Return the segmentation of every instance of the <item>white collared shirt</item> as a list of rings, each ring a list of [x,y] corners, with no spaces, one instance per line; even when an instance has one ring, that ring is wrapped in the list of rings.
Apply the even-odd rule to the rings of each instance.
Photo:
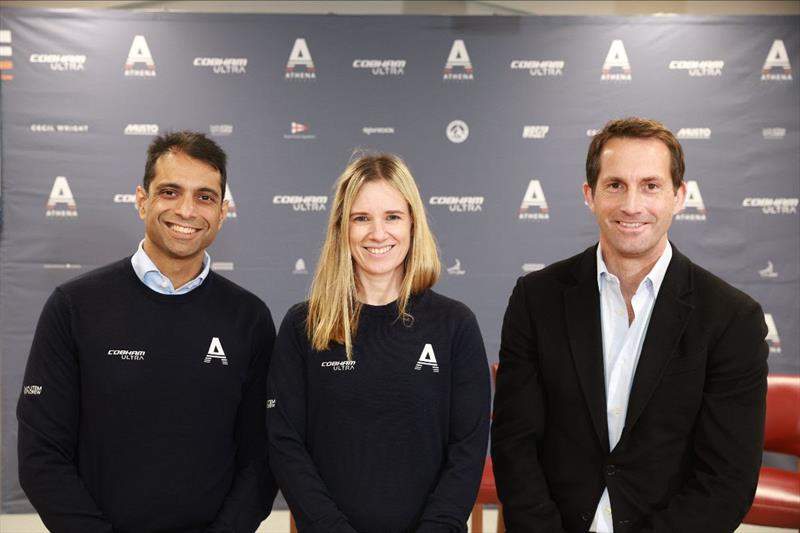
[[[620,439],[624,427],[630,392],[650,318],[658,293],[672,256],[671,244],[667,242],[664,252],[640,284],[632,298],[634,319],[629,325],[626,304],[621,292],[619,279],[608,271],[602,256],[601,245],[597,246],[597,279],[600,296],[601,319],[603,342],[603,358],[604,366],[609,449],[613,450]],[[613,516],[608,491],[606,487],[597,507],[590,530],[599,533],[613,533]]]
[[[176,289],[173,286],[171,281],[165,276],[161,272],[144,250],[143,247],[144,240],[142,239],[136,252],[131,258],[131,262],[134,270],[137,276],[147,287],[160,294],[173,295],[178,295],[185,294],[200,286],[208,275],[210,268],[210,257],[208,253],[204,251],[203,262],[203,269],[197,277]]]

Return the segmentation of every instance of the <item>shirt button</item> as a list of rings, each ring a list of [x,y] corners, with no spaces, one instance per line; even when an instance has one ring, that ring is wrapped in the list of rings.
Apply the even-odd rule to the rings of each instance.
[[[166,288],[168,284],[166,281],[162,281],[160,285],[162,288]]]
[[[611,515],[611,511],[612,511],[610,507],[606,507],[605,506],[604,511],[607,515]]]
[[[606,466],[606,473],[608,476],[612,476],[615,475],[616,471],[616,469],[615,465],[611,464]]]

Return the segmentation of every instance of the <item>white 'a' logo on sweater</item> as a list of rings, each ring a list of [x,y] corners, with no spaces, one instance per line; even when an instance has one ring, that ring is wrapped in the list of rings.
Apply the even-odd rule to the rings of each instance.
[[[422,369],[423,365],[432,367],[434,373],[439,373],[439,368],[432,345],[433,344],[427,343],[423,349],[418,361],[417,362],[414,369],[418,371]]]
[[[227,359],[219,338],[217,337],[212,337],[212,339],[208,351],[203,363],[210,363],[212,359],[216,359],[220,360],[223,365],[228,365],[228,361]]]

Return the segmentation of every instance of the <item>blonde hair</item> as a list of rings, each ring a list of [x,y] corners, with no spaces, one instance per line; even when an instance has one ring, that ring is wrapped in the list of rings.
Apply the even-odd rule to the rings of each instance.
[[[319,351],[327,349],[332,341],[343,344],[349,361],[353,356],[353,339],[358,327],[361,305],[356,298],[358,288],[349,243],[349,216],[356,198],[365,183],[382,179],[399,191],[408,204],[412,223],[410,247],[404,262],[404,275],[397,302],[398,318],[408,325],[414,320],[407,308],[410,298],[430,288],[438,280],[441,268],[435,239],[429,228],[423,202],[411,173],[402,159],[394,154],[378,153],[359,157],[351,162],[336,181],[334,198],[325,239],[310,289],[306,327],[306,332],[313,349]]]

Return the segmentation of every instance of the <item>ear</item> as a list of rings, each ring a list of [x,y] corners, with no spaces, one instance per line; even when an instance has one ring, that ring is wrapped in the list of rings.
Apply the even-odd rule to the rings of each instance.
[[[675,205],[673,211],[673,216],[683,210],[685,201],[686,191],[686,182],[682,180],[681,184],[677,190],[675,196],[676,200]]]
[[[147,199],[148,195],[142,186],[136,186],[135,196],[136,208],[139,215],[142,220],[144,220],[146,213],[146,208],[145,203]]]
[[[223,200],[221,207],[221,215],[218,226],[218,231],[222,226],[222,225],[225,221],[226,220],[229,208],[229,200]]]
[[[583,192],[585,203],[594,214],[594,206],[593,193],[591,188],[589,184],[585,182],[583,185]]]

